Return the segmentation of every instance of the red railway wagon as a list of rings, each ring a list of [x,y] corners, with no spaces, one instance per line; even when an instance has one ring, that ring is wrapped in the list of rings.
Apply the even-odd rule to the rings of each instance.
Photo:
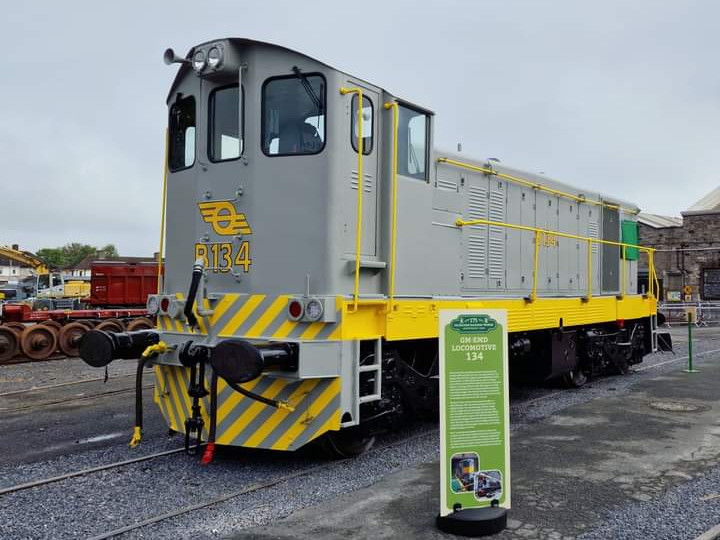
[[[157,263],[144,262],[130,263],[119,261],[96,261],[91,264],[91,295],[85,302],[94,307],[116,307],[145,306],[148,295],[157,293],[158,270]]]

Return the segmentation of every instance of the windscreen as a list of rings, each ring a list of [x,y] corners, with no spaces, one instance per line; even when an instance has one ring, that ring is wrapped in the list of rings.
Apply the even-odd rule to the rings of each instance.
[[[320,75],[300,75],[268,79],[263,88],[263,118],[262,147],[265,154],[271,156],[280,156],[310,154],[317,154],[323,150],[325,142],[325,105],[326,95],[324,78]]]

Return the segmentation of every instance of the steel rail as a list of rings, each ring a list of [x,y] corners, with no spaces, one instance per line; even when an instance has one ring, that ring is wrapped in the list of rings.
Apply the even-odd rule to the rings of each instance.
[[[105,377],[100,377],[98,378],[87,379],[81,380],[71,381],[49,385],[28,388],[1,393],[0,392],[0,397],[15,395],[30,392],[51,389],[92,382],[97,382],[104,381]],[[130,374],[124,374],[113,376],[112,379],[122,378],[136,376],[132,373]]]
[[[124,466],[145,461],[156,458],[178,453],[183,452],[184,448],[170,450],[159,452],[139,457],[99,466],[43,479],[20,484],[6,488],[0,490],[0,496],[9,494],[32,488],[62,481],[73,478]]]
[[[134,387],[115,390],[107,392],[92,394],[84,396],[78,396],[66,399],[58,400],[20,407],[12,408],[0,408],[0,413],[4,414],[36,409],[54,405],[62,404],[76,401],[80,401],[125,393],[136,391],[134,386]],[[143,386],[143,389],[154,388],[154,384],[155,383]]]

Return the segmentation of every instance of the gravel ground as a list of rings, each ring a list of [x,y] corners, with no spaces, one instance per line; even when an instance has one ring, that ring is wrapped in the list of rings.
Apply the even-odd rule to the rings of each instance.
[[[0,508],[0,538],[68,538],[87,537],[244,488],[252,484],[323,464],[323,468],[305,477],[301,477],[129,533],[128,538],[174,539],[191,536],[200,538],[225,536],[242,528],[268,523],[299,509],[372,484],[389,473],[438,459],[438,444],[436,424],[419,424],[380,438],[376,449],[355,460],[329,463],[314,456],[311,449],[293,454],[233,449],[223,450],[210,467],[200,467],[197,459],[178,454],[4,496]],[[636,372],[625,376],[600,379],[579,390],[562,390],[558,387],[513,387],[511,408],[512,434],[519,435],[525,425],[536,422],[565,408],[603,396],[627,392],[639,381],[681,368],[686,350],[685,344],[677,343],[675,357],[669,354],[649,356]],[[0,484],[6,486],[181,446],[180,436],[169,438],[162,433],[147,433],[139,450],[129,450],[124,442],[109,441],[106,448],[15,467],[0,467]],[[96,378],[99,371],[85,371],[72,361],[62,361],[71,367],[59,376],[54,369],[28,375],[29,365],[4,366],[1,379],[24,378],[14,383],[41,386],[85,377]],[[720,349],[720,342],[703,338],[695,344],[695,354]],[[648,522],[652,521],[652,503],[638,505],[627,512],[647,513]],[[116,364],[131,373],[135,363]],[[635,514],[621,514],[617,519],[634,519]],[[720,498],[702,504],[720,506]],[[127,407],[132,407],[125,397],[118,397]],[[698,486],[696,494],[712,485],[709,480],[707,487]],[[414,435],[412,440],[401,440]]]
[[[630,505],[609,514],[600,526],[592,531],[579,537],[580,540],[606,540],[610,538],[617,540],[651,539],[656,540],[691,540],[720,523],[720,467],[705,472],[700,477],[668,491],[660,498],[651,501]]]

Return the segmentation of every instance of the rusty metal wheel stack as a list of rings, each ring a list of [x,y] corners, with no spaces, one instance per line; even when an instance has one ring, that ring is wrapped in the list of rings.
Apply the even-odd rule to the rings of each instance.
[[[39,361],[61,356],[70,357],[78,356],[80,343],[84,335],[93,328],[110,332],[119,332],[145,330],[154,328],[156,323],[149,317],[137,317],[124,320],[118,318],[96,319],[58,320],[50,319],[35,323],[7,322],[0,324],[0,364],[28,361]]]
[[[20,341],[20,348],[24,356],[33,360],[44,360],[50,357],[57,350],[58,344],[58,331],[54,325],[46,324],[37,324],[28,327],[23,331]]]

